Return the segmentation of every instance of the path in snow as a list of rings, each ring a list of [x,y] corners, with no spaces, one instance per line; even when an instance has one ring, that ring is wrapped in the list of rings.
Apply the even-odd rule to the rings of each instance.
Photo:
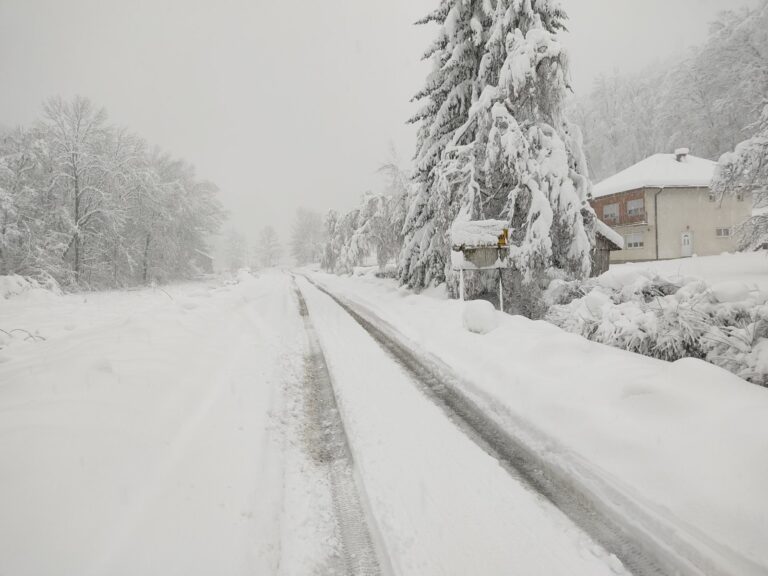
[[[583,532],[549,502],[507,473],[497,459],[481,449],[450,421],[446,414],[418,390],[411,374],[397,362],[340,306],[301,277],[299,284],[315,326],[331,376],[357,469],[364,486],[376,530],[395,574],[422,576],[481,574],[498,575],[514,573],[529,576],[590,576],[628,574],[621,562]]]
[[[447,576],[521,574],[528,576],[607,576],[626,573],[623,565],[552,504],[526,486],[539,472],[526,468],[514,475],[486,428],[473,437],[456,424],[461,416],[428,398],[414,385],[429,379],[422,359],[401,353],[396,360],[338,304],[299,278],[300,298],[289,275],[266,273],[230,286],[196,285],[169,287],[166,294],[147,290],[0,302],[7,321],[45,335],[46,342],[9,346],[0,370],[0,571],[16,576],[76,574],[114,576],[134,574],[324,576],[391,573],[406,576]]]
[[[366,518],[366,509],[361,494],[363,489],[356,484],[353,458],[339,410],[327,366],[303,297],[298,289],[294,287],[308,339],[308,351],[305,362],[304,401],[307,420],[304,436],[307,443],[307,449],[318,466],[325,468],[330,482],[335,520],[340,538],[340,553],[335,566],[328,567],[334,574],[352,576],[379,576],[382,572]]]
[[[617,494],[611,494],[612,502],[608,505],[600,499],[606,495],[594,495],[574,481],[573,475],[542,459],[536,452],[494,420],[463,391],[467,389],[449,367],[435,358],[415,354],[405,338],[371,312],[334,294],[310,278],[306,278],[311,284],[330,297],[365,329],[397,363],[405,369],[422,392],[444,412],[450,420],[484,451],[499,461],[511,476],[548,500],[607,550],[616,555],[635,576],[720,574],[684,542],[668,531],[656,526],[651,519],[643,517],[642,512]],[[653,529],[660,531],[667,540],[661,544]]]

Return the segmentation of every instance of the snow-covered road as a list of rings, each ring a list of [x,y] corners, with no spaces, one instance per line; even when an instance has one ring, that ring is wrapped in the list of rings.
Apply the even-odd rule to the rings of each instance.
[[[53,576],[61,574],[264,575],[352,574],[443,575],[603,575],[628,573],[616,556],[596,542],[523,475],[517,478],[509,465],[430,397],[413,371],[397,361],[342,307],[303,278],[270,272],[232,284],[189,284],[166,289],[63,296],[35,293],[0,302],[0,328],[25,328],[47,338],[40,342],[15,341],[0,350],[0,574]]]

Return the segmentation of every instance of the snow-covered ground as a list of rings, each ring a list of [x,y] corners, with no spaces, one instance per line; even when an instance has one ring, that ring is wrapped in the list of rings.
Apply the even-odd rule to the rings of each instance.
[[[715,284],[723,282],[740,282],[764,291],[768,291],[768,252],[764,251],[754,252],[724,253],[720,255],[685,258],[671,260],[618,264],[611,265],[611,271],[618,271],[630,269],[649,270],[663,277],[675,280],[684,277],[695,277],[703,280],[710,284]]]
[[[338,462],[309,445],[322,437],[309,430],[312,396],[306,396],[309,341],[291,276],[275,272],[225,285],[214,282],[151,289],[61,296],[27,286],[0,302],[2,329],[25,329],[3,341],[0,388],[0,573],[17,575],[194,574],[345,574],[340,519],[350,501],[329,479]],[[604,575],[624,573],[620,562],[569,521],[561,512],[519,483],[453,425],[340,307],[303,281],[302,288],[336,386],[370,528],[382,558],[382,574],[424,575],[505,574],[516,568],[528,575]]]
[[[338,277],[314,272],[313,277],[332,291],[367,308],[402,333],[416,350],[436,356],[465,378],[469,392],[496,419],[540,444],[542,455],[567,468],[593,490],[618,490],[657,523],[659,536],[668,532],[722,567],[722,573],[761,574],[768,572],[768,548],[764,545],[768,527],[768,502],[763,493],[768,481],[768,421],[768,390],[746,382],[721,369],[693,359],[667,363],[590,342],[548,324],[499,314],[498,328],[485,335],[471,333],[462,326],[463,303],[442,298],[439,291],[417,296],[392,282],[371,277]]]
[[[331,503],[323,478],[301,454],[282,420],[290,416],[291,406],[286,394],[302,380],[305,337],[288,278],[272,276],[231,286],[195,284],[152,290],[56,296],[41,290],[0,301],[0,328],[24,328],[47,339],[36,343],[17,338],[1,352],[0,381],[0,573],[17,575],[256,574],[307,574],[333,550],[333,532],[329,524]]]
[[[0,573],[17,575],[222,574],[342,574],[344,496],[330,479],[340,463],[307,445],[325,436],[310,431],[313,396],[306,393],[317,375],[306,367],[317,335],[332,380],[355,467],[355,485],[384,574],[424,576],[480,574],[601,575],[626,573],[619,560],[594,541],[550,502],[530,490],[454,422],[349,314],[304,279],[273,272],[227,284],[216,281],[154,289],[60,296],[36,288],[0,301],[0,329],[24,329],[0,343]],[[467,381],[467,391],[490,416],[591,489],[618,492],[657,524],[662,535],[671,526],[676,539],[706,553],[729,573],[762,574],[768,565],[763,536],[768,532],[768,505],[765,500],[768,392],[701,362],[662,363],[591,343],[546,324],[503,315],[482,321],[483,335],[464,329],[463,304],[443,298],[439,290],[418,296],[377,278],[341,278],[313,272],[313,278],[378,314],[410,340],[414,354],[435,354]],[[306,327],[296,290],[304,295],[312,329]]]
[[[315,322],[336,388],[342,412],[372,512],[396,574],[477,574],[502,575],[514,570],[526,575],[623,574],[622,565],[579,531],[559,511],[512,479],[498,462],[477,447],[439,409],[423,395],[405,373],[349,315],[329,298],[303,280],[300,284]]]

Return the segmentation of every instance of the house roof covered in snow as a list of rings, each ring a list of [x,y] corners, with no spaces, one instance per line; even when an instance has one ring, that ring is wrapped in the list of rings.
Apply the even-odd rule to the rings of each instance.
[[[693,156],[682,150],[683,154],[656,154],[600,182],[593,187],[593,197],[598,198],[617,193],[644,188],[667,187],[708,187],[713,177],[716,163],[712,161]]]

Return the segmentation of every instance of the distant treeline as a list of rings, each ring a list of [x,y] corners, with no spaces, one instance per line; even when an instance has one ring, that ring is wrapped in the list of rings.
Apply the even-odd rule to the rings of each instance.
[[[704,45],[692,50],[683,60],[631,75],[617,72],[599,79],[591,93],[579,97],[570,104],[569,116],[583,130],[585,151],[593,180],[598,181],[654,153],[670,152],[679,147],[689,147],[695,155],[715,160],[755,133],[758,119],[768,97],[768,1],[763,0],[754,8],[723,12],[711,26],[709,37]]]
[[[131,285],[189,277],[205,266],[206,239],[219,230],[224,216],[215,185],[197,179],[191,165],[150,148],[143,139],[121,128],[108,124],[106,113],[84,98],[78,97],[70,102],[55,98],[45,103],[41,119],[34,126],[0,133],[0,275],[19,274],[41,279],[52,278],[65,287],[95,288]]]

